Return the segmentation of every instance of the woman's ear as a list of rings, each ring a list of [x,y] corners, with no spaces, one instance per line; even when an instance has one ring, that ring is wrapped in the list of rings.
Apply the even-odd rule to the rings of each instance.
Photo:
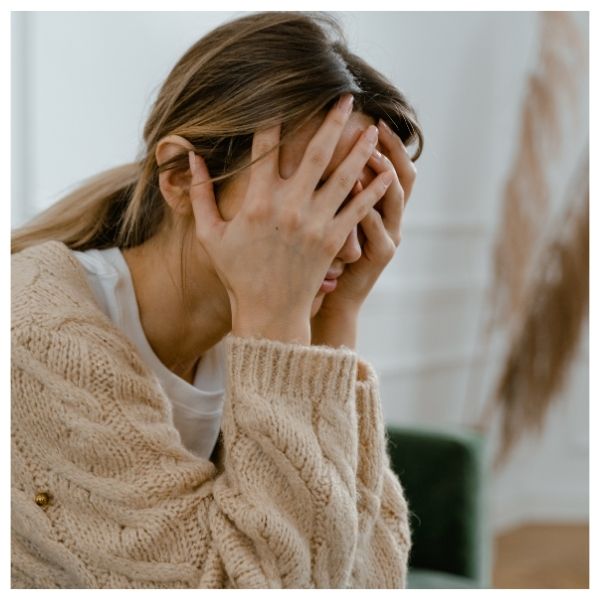
[[[164,171],[159,174],[159,186],[162,194],[166,202],[175,213],[182,215],[188,215],[193,213],[189,198],[189,188],[191,180],[191,174],[189,168],[184,171],[172,169]],[[155,153],[157,165],[161,166],[176,156],[183,153],[187,156],[187,152],[194,147],[189,141],[182,137],[177,135],[170,135],[163,138],[158,142]]]

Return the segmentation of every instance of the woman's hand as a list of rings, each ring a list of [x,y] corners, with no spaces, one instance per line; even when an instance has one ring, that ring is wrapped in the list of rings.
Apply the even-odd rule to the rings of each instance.
[[[329,345],[335,347],[343,345],[354,349],[356,344],[357,321],[360,308],[383,270],[392,259],[401,240],[401,226],[404,209],[410,195],[416,176],[416,169],[402,141],[384,122],[378,122],[379,140],[385,151],[378,156],[376,152],[367,163],[376,174],[392,169],[394,176],[392,182],[384,196],[368,213],[360,222],[365,239],[360,260],[348,264],[339,279],[335,290],[324,297],[320,310],[311,320],[312,343]],[[358,181],[352,192],[360,194],[362,187]]]
[[[280,135],[280,125],[255,133],[253,140],[250,182],[241,208],[231,221],[223,221],[217,208],[209,173],[203,160],[190,151],[189,157],[192,179],[189,191],[196,225],[196,237],[211,258],[213,266],[228,292],[232,311],[232,332],[237,335],[262,337],[310,344],[310,310],[321,283],[336,254],[355,225],[363,219],[384,194],[391,181],[391,174],[382,169],[377,177],[336,214],[374,150],[377,139],[377,129],[373,127],[359,138],[348,155],[331,176],[335,184],[324,189],[314,190],[331,158],[351,112],[351,103],[339,102],[329,113],[307,147],[300,165],[292,176],[285,180],[280,177],[278,144]]]

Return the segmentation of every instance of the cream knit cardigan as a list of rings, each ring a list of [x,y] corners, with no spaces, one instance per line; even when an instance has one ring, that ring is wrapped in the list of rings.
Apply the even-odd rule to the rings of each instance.
[[[215,463],[195,456],[184,448],[172,422],[170,402],[128,338],[98,309],[81,267],[65,245],[53,240],[27,249],[12,257],[12,471],[11,558],[13,587],[54,588],[343,588],[404,587],[411,540],[406,501],[399,481],[390,468],[376,372],[351,349],[293,344],[227,335],[226,397],[222,421],[222,439]],[[49,503],[35,503],[38,493],[46,493]]]

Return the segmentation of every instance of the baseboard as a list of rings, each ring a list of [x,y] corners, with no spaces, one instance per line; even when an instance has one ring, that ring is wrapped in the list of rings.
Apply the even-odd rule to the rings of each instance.
[[[525,523],[547,522],[568,523],[576,523],[589,522],[589,498],[584,492],[576,494],[557,493],[554,489],[552,492],[548,492],[532,494],[525,493],[512,496],[492,498],[490,508],[491,530],[494,535]]]

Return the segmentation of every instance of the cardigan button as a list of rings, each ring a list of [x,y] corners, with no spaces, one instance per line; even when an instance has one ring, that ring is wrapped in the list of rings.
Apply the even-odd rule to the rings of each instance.
[[[46,507],[50,502],[50,496],[47,492],[39,491],[38,491],[35,496],[35,502],[38,506],[42,507]]]

